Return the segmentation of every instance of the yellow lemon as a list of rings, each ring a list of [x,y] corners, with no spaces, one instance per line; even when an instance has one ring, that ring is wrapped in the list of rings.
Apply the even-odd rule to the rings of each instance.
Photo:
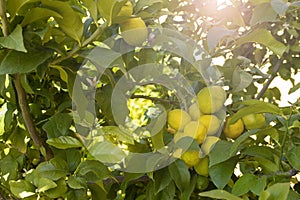
[[[185,164],[189,166],[189,167],[194,166],[200,161],[201,152],[199,151],[187,150],[189,151],[184,152],[181,157],[181,158],[185,163]]]
[[[214,115],[204,115],[200,116],[199,120],[207,129],[207,135],[214,135],[219,130],[221,123],[221,121]]]
[[[190,121],[184,128],[184,136],[189,136],[193,138],[197,141],[198,144],[201,144],[204,140],[206,136],[207,130],[205,126],[201,123],[198,121]]]
[[[145,42],[148,36],[148,31],[145,22],[139,17],[137,18],[132,18],[125,20],[127,21],[122,22],[120,27],[122,34],[124,41],[130,45],[135,46],[139,46],[144,42]]]
[[[129,0],[128,3],[127,1],[121,9],[117,16],[131,16],[133,12],[133,7],[131,2]]]
[[[183,129],[187,123],[189,123],[191,120],[191,118],[187,112],[183,110],[179,109],[173,109],[175,110],[171,110],[168,114],[168,123],[173,129],[178,130],[183,130]]]
[[[201,146],[201,149],[205,155],[209,154],[209,153],[213,147],[215,143],[219,141],[221,139],[218,137],[213,136],[210,136],[206,137],[206,138]]]
[[[188,111],[188,112],[192,119],[193,120],[195,121],[198,120],[201,114],[200,109],[199,111],[199,107],[197,103],[192,104],[189,108]]]
[[[206,157],[200,159],[198,163],[194,166],[194,168],[197,173],[198,174],[204,176],[206,176],[207,177],[209,173],[209,160],[208,156],[204,156]]]
[[[206,87],[199,91],[198,95],[197,93],[198,103],[199,107],[201,112],[205,114],[209,114],[214,113],[220,110],[223,106],[226,99],[226,93],[222,87],[218,86],[208,86],[210,87]]]
[[[244,116],[242,119],[246,128],[249,130],[253,129],[262,128],[265,124],[266,121],[265,118],[264,114],[251,114]]]
[[[240,119],[234,123],[232,124],[230,124],[231,117],[228,117],[226,120],[225,125],[223,129],[223,131],[226,137],[233,139],[235,139],[243,133],[244,129],[244,124],[242,120]]]

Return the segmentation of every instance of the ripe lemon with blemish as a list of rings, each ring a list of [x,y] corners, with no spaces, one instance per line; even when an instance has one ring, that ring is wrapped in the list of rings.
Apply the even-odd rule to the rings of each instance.
[[[183,130],[187,123],[188,124],[191,120],[191,118],[187,112],[183,110],[179,109],[175,109],[170,111],[169,111],[168,115],[168,119],[167,119],[169,126],[176,130]]]
[[[240,119],[234,123],[230,123],[230,122],[232,118],[233,117],[227,117],[223,130],[224,133],[226,137],[233,139],[236,139],[238,137],[243,133],[244,129],[244,124],[242,120],[243,119]]]
[[[209,154],[209,153],[212,149],[214,146],[220,139],[221,138],[213,136],[210,136],[206,137],[206,138],[201,146],[201,148],[202,152],[206,155]]]
[[[202,144],[206,136],[207,132],[207,128],[199,121],[190,121],[184,128],[184,136],[189,136],[195,139],[196,140],[198,144]]]
[[[190,167],[194,166],[200,161],[201,153],[200,151],[192,150],[188,150],[182,154],[181,159],[184,161],[186,165]]]
[[[198,105],[201,112],[205,114],[211,114],[216,112],[220,110],[223,106],[226,100],[226,93],[224,89],[220,86],[208,86],[210,87],[206,87],[199,91],[197,95],[198,101]]]
[[[218,132],[219,129],[221,125],[221,121],[214,115],[203,115],[201,116],[200,116],[199,120],[207,129],[207,135],[213,135]]]

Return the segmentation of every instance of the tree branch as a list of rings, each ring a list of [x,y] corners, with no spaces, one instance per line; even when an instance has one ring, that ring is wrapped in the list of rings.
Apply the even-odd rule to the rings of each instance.
[[[142,95],[131,95],[130,97],[131,99],[140,98],[148,99],[149,100],[159,102],[168,103],[174,105],[178,105],[179,103],[177,102],[165,99],[154,97]]]
[[[34,123],[30,114],[30,109],[27,100],[26,93],[23,87],[22,86],[21,81],[20,74],[14,74],[13,77],[16,93],[17,93],[18,101],[20,108],[25,124],[26,127],[33,141],[36,148],[40,150],[41,147],[45,147],[44,148],[46,155],[44,155],[46,160],[52,159],[53,155],[53,154],[51,150],[45,142],[41,139],[37,133],[37,131]],[[1,26],[4,37],[9,35],[9,23],[6,16],[6,4],[5,0],[0,0],[0,14],[2,26]]]
[[[276,64],[275,64],[273,73],[272,74],[269,78],[267,82],[264,85],[262,89],[258,94],[255,99],[260,99],[265,93],[272,82],[276,76],[278,71],[279,71],[280,66],[282,62],[282,61],[283,60],[279,59]]]
[[[107,22],[104,23],[98,27],[96,31],[88,38],[83,42],[81,46],[78,45],[73,48],[70,52],[68,52],[66,56],[60,57],[59,57],[55,60],[50,63],[53,65],[57,64],[65,60],[70,58],[76,54],[81,48],[86,46],[95,40],[98,36],[102,34],[104,30],[107,26]]]

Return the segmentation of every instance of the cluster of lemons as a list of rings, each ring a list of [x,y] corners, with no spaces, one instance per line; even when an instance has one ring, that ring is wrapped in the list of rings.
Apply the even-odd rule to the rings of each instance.
[[[145,42],[148,36],[148,31],[145,23],[141,17],[136,17],[132,16],[133,14],[133,8],[132,3],[129,1],[125,3],[125,4],[121,9],[118,15],[120,17],[125,17],[125,21],[124,19],[120,24],[120,28],[123,38],[125,42],[132,46],[139,46],[144,42]]]
[[[265,124],[265,118],[264,114],[250,114],[240,119],[233,123],[231,121],[232,118],[230,116],[226,118],[224,125],[222,129],[223,120],[220,114],[226,100],[226,93],[221,86],[208,86],[199,91],[197,95],[197,103],[192,104],[187,111],[180,109],[176,109],[169,111],[168,118],[169,132],[174,133],[174,143],[185,137],[192,137],[201,147],[201,151],[189,149],[181,154],[181,159],[185,162],[188,167],[193,167],[198,174],[204,176],[208,176],[208,169],[209,161],[208,154],[215,143],[220,140],[218,135],[222,130],[226,138],[235,139],[244,132],[244,127],[249,130],[251,129],[262,128]]]

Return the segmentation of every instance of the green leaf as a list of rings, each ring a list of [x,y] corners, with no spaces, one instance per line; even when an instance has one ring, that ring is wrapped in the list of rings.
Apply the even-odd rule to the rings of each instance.
[[[27,74],[21,74],[20,79],[21,77],[21,82],[22,86],[26,92],[26,93],[33,94],[34,94],[34,92],[29,83],[27,78]]]
[[[99,13],[109,22],[108,25],[110,26],[113,22],[113,20],[117,15],[121,9],[122,7],[126,2],[125,0],[109,0],[111,1],[103,0],[98,0],[98,4],[97,5]]]
[[[209,174],[211,178],[213,183],[215,184],[217,188],[221,189],[225,187],[228,183],[232,175],[234,169],[238,161],[238,157],[232,157],[230,159],[212,166],[209,169]]]
[[[3,158],[1,158],[0,163],[0,169],[2,176],[6,174],[8,175],[7,179],[9,180],[16,179],[18,174],[18,164],[17,160],[10,155],[8,155]]]
[[[7,1],[7,9],[10,14],[10,15],[12,18],[13,19],[18,12],[25,4],[30,3],[37,2],[40,0],[9,0],[11,1]]]
[[[124,128],[120,126],[121,127],[113,126],[105,126],[101,128],[101,129],[106,136],[110,136],[118,138],[117,139],[117,140],[125,142],[130,144],[134,144],[134,140],[132,135],[129,131]]]
[[[59,149],[64,149],[75,148],[82,147],[82,145],[80,141],[73,137],[69,136],[61,136],[57,138],[51,138],[47,140],[47,143],[52,146]]]
[[[286,157],[289,162],[295,169],[300,170],[300,158],[299,160],[300,152],[300,146],[296,146],[292,147],[286,154]]]
[[[97,142],[88,147],[89,153],[96,159],[104,163],[117,163],[121,161],[122,159],[126,157],[126,154],[117,146],[112,143],[107,141],[102,141],[104,142]]]
[[[11,50],[6,56],[1,63],[0,68],[0,75],[4,74],[27,73],[32,71],[47,60],[52,54],[51,52],[43,50],[37,51],[30,51],[27,53]]]
[[[44,192],[50,189],[57,187],[57,184],[53,181],[50,179],[42,177],[42,179],[41,177],[38,181],[38,187],[37,185],[38,192]]]
[[[199,193],[199,196],[212,198],[217,199],[234,200],[242,200],[242,199],[224,190],[220,190],[219,189],[215,190],[211,190],[206,192]]]
[[[35,188],[32,184],[27,181],[23,180],[20,180],[16,181],[12,180],[9,182],[10,190],[16,197],[20,198],[24,198],[29,197],[33,195],[35,195]]]
[[[163,0],[140,0],[136,2],[136,4],[135,8],[134,8],[136,12],[138,12],[142,10],[144,8],[151,6],[156,3],[163,3]]]
[[[268,30],[264,29],[255,29],[255,30],[249,33],[249,34],[242,37],[235,42],[236,45],[239,46],[245,43],[254,42],[264,45],[276,54],[281,57],[286,50],[288,48],[284,44],[276,40]]]
[[[83,177],[88,181],[91,182],[97,182],[99,181],[110,177],[110,173],[107,167],[108,166],[106,166],[100,162],[95,160],[84,160],[79,166],[77,172],[78,176]]]
[[[287,10],[289,6],[288,3],[284,2],[286,1],[280,0],[271,0],[271,2],[270,3],[274,11],[278,14],[282,16],[284,15]]]
[[[271,186],[261,193],[261,197],[260,195],[259,200],[287,200],[288,195],[290,186],[290,183],[277,183]]]
[[[253,185],[253,186],[250,190],[255,194],[259,196],[266,186],[267,184],[267,176],[260,176],[262,177],[257,177],[256,184]]]
[[[95,22],[97,22],[98,16],[97,16],[98,14],[97,9],[97,5],[96,1],[92,0],[82,0],[83,4],[85,5],[94,21]]]
[[[257,184],[256,179],[257,179],[255,175],[251,174],[246,174],[242,176],[235,182],[235,183],[232,189],[232,193],[237,196],[240,196],[246,194],[249,190],[250,192],[251,188]]]
[[[222,141],[218,141],[214,146],[213,150],[211,152],[210,150],[209,158],[210,162],[209,166],[211,166],[215,165],[219,163],[221,163],[231,158],[234,155],[231,155],[228,153],[230,150],[232,146],[232,142],[227,142],[229,141],[220,140]]]
[[[252,83],[253,79],[252,75],[244,71],[239,68],[236,68],[233,73],[232,78],[232,84],[233,92],[238,92],[246,88]]]
[[[176,160],[175,162],[168,166],[169,172],[176,185],[182,193],[186,188],[188,185],[189,187],[190,179],[190,174],[187,167],[183,161],[181,160]]]
[[[277,15],[277,13],[273,10],[271,5],[269,4],[271,3],[263,3],[258,5],[254,8],[253,13],[250,22],[250,23],[252,26],[259,23],[268,22],[272,22],[276,21]]]
[[[49,138],[57,138],[61,136],[67,135],[67,131],[68,131],[71,125],[72,121],[72,116],[66,113],[58,113],[50,118],[49,121],[44,124],[42,128],[47,132],[48,139]]]
[[[164,168],[158,171],[154,172],[154,177],[155,183],[154,181],[155,189],[155,194],[157,194],[161,191],[165,189],[170,183],[172,179],[171,178],[170,174],[168,170],[168,168]]]
[[[0,37],[0,45],[3,47],[10,49],[17,50],[15,51],[27,52],[27,51],[24,46],[22,31],[22,27],[19,25],[16,26],[16,27],[10,35],[6,37]]]
[[[41,8],[37,7],[30,10],[25,16],[21,24],[22,27],[26,26],[26,25],[39,20],[46,19],[50,17],[54,17],[59,19],[63,19],[63,16],[56,12],[52,10],[45,8]]]
[[[288,94],[291,94],[297,91],[299,91],[300,87],[300,83],[298,83],[290,89]]]
[[[63,17],[62,19],[59,17],[53,16],[63,31],[69,36],[75,40],[81,45],[81,40],[83,32],[83,23],[79,14],[80,13],[75,12],[70,5],[66,2],[58,1],[42,0],[42,4],[51,9],[59,14]]]
[[[239,119],[247,115],[255,113],[270,113],[280,115],[282,115],[282,111],[276,106],[272,104],[257,100],[248,100],[241,103],[242,105],[246,105],[246,107],[242,108],[236,113],[232,116],[231,122],[234,123]]]
[[[67,183],[70,188],[78,190],[79,189],[84,189],[86,186],[85,182],[84,184],[84,179],[79,177],[74,176],[70,176],[69,178],[68,176],[68,180]]]
[[[210,51],[216,47],[220,41],[220,40],[226,36],[229,36],[234,34],[235,32],[234,30],[230,30],[228,29],[224,26],[219,26],[221,27],[214,27],[210,29],[209,30],[207,34],[207,41],[208,47]]]
[[[51,198],[54,199],[59,197],[63,197],[66,193],[68,189],[67,184],[66,186],[66,181],[64,179],[60,179],[56,182],[57,186],[57,187],[50,189],[46,191],[45,190],[45,195],[46,195]]]
[[[55,181],[66,176],[68,168],[67,164],[65,161],[58,157],[55,157],[49,161],[41,163],[36,169],[38,174],[42,177],[44,177]]]

